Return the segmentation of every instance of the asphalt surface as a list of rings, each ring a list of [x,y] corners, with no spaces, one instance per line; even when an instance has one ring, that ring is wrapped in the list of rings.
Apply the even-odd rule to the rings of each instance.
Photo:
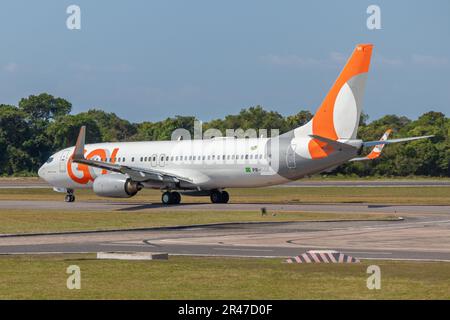
[[[382,204],[348,203],[340,203],[320,204],[312,203],[290,204],[277,204],[243,203],[215,204],[209,203],[187,203],[167,206],[160,203],[136,202],[97,200],[99,201],[77,201],[73,203],[67,203],[63,201],[46,201],[32,200],[28,201],[18,200],[2,200],[0,203],[0,209],[52,210],[77,211],[135,211],[150,210],[159,211],[163,210],[172,211],[208,211],[212,210],[227,211],[258,211],[265,207],[269,214],[280,211],[291,211],[343,213],[378,213],[383,214],[387,213],[392,214],[445,214],[450,212],[450,206],[430,205],[404,205]]]
[[[339,181],[325,180],[327,181],[319,180],[312,180],[307,179],[303,180],[299,180],[273,187],[325,187],[323,186],[332,187],[429,187],[450,186],[450,180],[429,180],[425,179],[411,180],[406,179],[388,180],[345,180]],[[42,179],[19,179],[14,179],[0,180],[0,189],[17,189],[50,188],[50,186]]]
[[[312,249],[323,249],[337,250],[361,259],[401,259],[450,261],[450,206],[413,206],[350,204],[317,204],[277,205],[264,205],[269,211],[308,211],[331,212],[392,213],[403,216],[404,220],[394,221],[366,221],[314,222],[224,224],[174,228],[160,228],[130,231],[115,231],[0,237],[0,254],[51,253],[65,253],[111,251],[135,251],[166,252],[170,254],[183,255],[266,257],[283,257],[294,256]],[[0,201],[0,208],[13,208],[58,209],[65,208],[97,210],[144,210],[161,209],[160,205],[154,204],[110,202],[78,202],[67,204],[63,202],[25,201]],[[225,204],[221,205],[203,204],[171,206],[169,210],[209,210],[213,208],[217,210],[257,210],[263,205],[257,204]]]

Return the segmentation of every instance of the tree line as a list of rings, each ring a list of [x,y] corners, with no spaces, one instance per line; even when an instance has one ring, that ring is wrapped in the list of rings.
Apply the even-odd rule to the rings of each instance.
[[[193,133],[195,116],[177,116],[160,121],[132,123],[115,115],[96,108],[76,114],[71,114],[72,106],[70,101],[44,93],[20,99],[17,106],[0,104],[0,176],[14,175],[21,176],[35,175],[39,167],[55,151],[74,145],[79,129],[83,125],[87,126],[87,143],[112,141],[169,140],[173,131],[178,128],[183,128]],[[390,145],[384,148],[382,158],[372,161],[346,163],[331,173],[335,175],[374,176],[443,176],[450,177],[450,119],[444,113],[430,111],[413,120],[403,116],[387,115],[370,122],[364,113],[361,118],[358,136],[365,141],[378,140],[385,131],[390,128],[394,130],[393,137],[400,137],[424,135],[436,135],[432,139],[428,139],[401,144]],[[203,130],[214,128],[221,130],[224,135],[226,129],[241,129],[246,130],[251,128],[278,129],[281,134],[304,124],[312,118],[312,114],[308,111],[303,110],[293,115],[285,117],[274,111],[268,111],[259,105],[242,110],[237,115],[229,115],[222,119],[215,119],[203,124]]]

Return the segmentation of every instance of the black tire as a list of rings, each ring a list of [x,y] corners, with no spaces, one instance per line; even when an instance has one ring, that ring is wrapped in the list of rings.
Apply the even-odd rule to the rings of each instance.
[[[172,196],[173,202],[171,203],[175,204],[179,204],[181,201],[181,197],[180,193],[176,192],[172,192]]]
[[[221,203],[222,197],[221,192],[217,191],[212,191],[210,195],[211,202],[214,203]]]
[[[229,196],[228,192],[224,191],[222,191],[221,194],[221,203],[228,203],[230,197]]]
[[[67,194],[64,199],[65,202],[70,202],[68,203],[73,202],[75,201],[75,196],[71,194]]]
[[[173,203],[173,197],[171,192],[164,192],[161,197],[161,200],[163,204],[168,205]]]

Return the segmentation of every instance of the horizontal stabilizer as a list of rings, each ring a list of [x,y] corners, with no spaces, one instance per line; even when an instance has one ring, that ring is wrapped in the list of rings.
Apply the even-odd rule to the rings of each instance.
[[[430,138],[434,136],[435,135],[429,135],[425,136],[411,137],[405,138],[401,138],[388,140],[382,141],[375,141],[363,142],[363,146],[366,147],[374,146],[378,145],[382,145],[395,143],[402,142],[417,140],[421,139]]]
[[[309,135],[311,138],[316,139],[327,144],[327,145],[332,147],[334,150],[339,151],[346,151],[353,150],[356,148],[352,146],[351,145],[334,140],[324,137],[317,135],[311,134],[313,135]]]

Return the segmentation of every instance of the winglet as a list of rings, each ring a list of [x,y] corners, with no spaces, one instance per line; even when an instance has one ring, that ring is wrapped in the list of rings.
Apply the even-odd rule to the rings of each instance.
[[[73,159],[76,160],[80,160],[84,159],[84,152],[85,140],[86,130],[86,126],[82,126],[80,129],[80,130],[76,143],[73,155]]]
[[[384,144],[379,144],[375,146],[374,147],[371,152],[367,155],[367,158],[372,160],[378,158],[381,154],[383,147],[384,149]],[[386,141],[391,133],[393,131],[390,129],[388,129],[383,135],[380,140],[381,141]]]

